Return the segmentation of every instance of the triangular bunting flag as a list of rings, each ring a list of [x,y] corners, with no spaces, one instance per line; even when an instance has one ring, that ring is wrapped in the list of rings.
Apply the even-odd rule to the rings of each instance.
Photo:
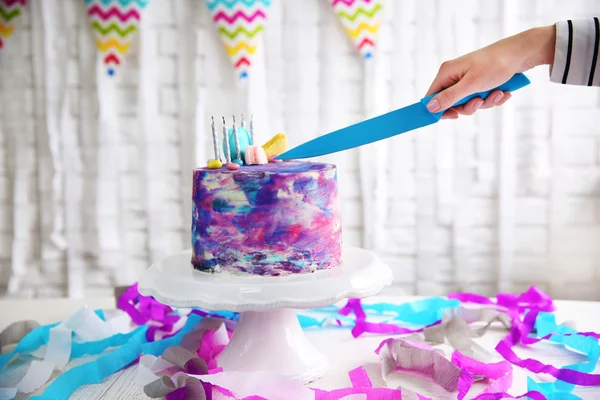
[[[271,3],[271,0],[207,0],[207,4],[213,20],[222,39],[226,50],[229,55],[236,70],[241,78],[246,78],[252,63],[252,59],[257,48],[259,36],[264,29],[267,16],[267,10]]]
[[[21,15],[22,11],[26,5],[26,0],[0,0],[0,49],[2,49],[7,38],[11,36],[15,28],[15,20]]]
[[[108,75],[114,75],[118,66],[122,63],[125,55],[129,50],[140,24],[142,11],[147,5],[150,0],[85,0],[88,11],[88,16],[95,38],[97,47],[101,54],[102,60],[107,69]]]
[[[376,34],[380,26],[380,20],[379,15],[383,6],[380,0],[330,0],[333,8],[346,31],[361,54],[365,58],[372,58],[376,39]]]

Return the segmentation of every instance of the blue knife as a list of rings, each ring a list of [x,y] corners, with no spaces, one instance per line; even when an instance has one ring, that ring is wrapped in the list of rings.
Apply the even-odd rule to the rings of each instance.
[[[342,151],[371,143],[413,130],[433,124],[439,121],[443,112],[433,113],[426,108],[427,103],[437,94],[433,94],[414,104],[324,135],[300,145],[278,156],[277,159],[284,160],[310,158]],[[488,91],[476,93],[466,97],[454,104],[453,106],[463,105],[473,98],[478,97],[485,99],[493,92],[497,90],[513,92],[530,84],[529,80],[522,72],[514,75],[511,79],[498,87]]]

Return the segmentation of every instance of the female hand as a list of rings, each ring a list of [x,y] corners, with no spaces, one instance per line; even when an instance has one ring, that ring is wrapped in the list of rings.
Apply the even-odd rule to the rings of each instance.
[[[447,119],[453,119],[458,118],[459,114],[470,115],[479,109],[485,109],[504,104],[511,96],[510,92],[495,91],[489,95],[485,101],[480,98],[474,98],[464,105],[450,108],[455,103],[467,96],[477,92],[486,91],[505,83],[516,73],[526,71],[538,65],[551,64],[554,58],[555,36],[555,26],[551,25],[532,29],[507,38],[453,60],[444,62],[441,66],[436,77],[427,92],[426,96],[439,92],[427,105],[428,109],[432,112],[447,110],[441,117]]]

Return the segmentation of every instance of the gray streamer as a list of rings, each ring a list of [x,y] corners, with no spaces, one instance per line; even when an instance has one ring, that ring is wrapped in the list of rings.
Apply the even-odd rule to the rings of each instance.
[[[472,338],[480,337],[488,330],[492,323],[499,321],[505,328],[510,329],[511,323],[510,318],[506,315],[500,312],[490,309],[468,309],[460,308],[455,314],[456,316],[450,318],[438,325],[432,326],[424,329],[423,332],[411,335],[407,339],[433,344],[443,344],[447,340],[450,345],[455,349],[468,356],[474,358],[475,353],[474,348],[476,348],[479,354],[483,354],[489,357],[489,353],[484,349],[473,341]],[[484,326],[473,328],[469,326],[468,322],[484,322]]]
[[[26,320],[24,321],[18,321],[10,325],[3,330],[0,334],[0,353],[5,346],[6,346],[18,343],[22,339],[30,332],[41,325],[35,321],[31,320]]]
[[[439,352],[419,348],[408,342],[403,339],[394,339],[391,343],[385,346],[380,353],[382,357],[382,373],[385,381],[388,382],[388,376],[399,367],[406,370],[419,372],[429,376],[440,386],[449,392],[456,390],[457,386],[462,370],[448,360]]]
[[[185,335],[178,346],[172,346],[167,348],[160,357],[169,362],[185,370],[191,369],[197,374],[205,374],[209,371],[205,361],[199,357],[195,353],[200,346],[205,332],[219,329],[223,323],[221,319],[206,317],[197,324],[192,331]],[[201,400],[206,400],[206,394],[201,381],[186,375],[178,375],[174,383],[170,376],[163,376],[156,380],[144,386],[144,391],[147,396],[151,398],[161,398],[175,390],[184,386],[187,388],[186,399]]]
[[[151,398],[161,398],[178,389],[185,386],[187,390],[186,399],[195,400],[206,400],[207,396],[201,381],[195,378],[184,375],[181,375],[177,377],[175,384],[169,377],[165,376],[144,386],[144,393]]]

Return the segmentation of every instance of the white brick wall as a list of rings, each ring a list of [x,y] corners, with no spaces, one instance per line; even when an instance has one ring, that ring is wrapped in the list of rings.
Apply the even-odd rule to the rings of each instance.
[[[81,285],[88,296],[109,294],[113,284],[134,281],[149,263],[169,253],[189,246],[190,187],[192,166],[203,164],[211,151],[208,117],[255,112],[261,141],[280,131],[289,135],[292,146],[317,135],[363,119],[372,107],[364,99],[365,67],[324,1],[275,0],[253,74],[265,96],[266,107],[249,100],[246,88],[237,81],[203,3],[196,0],[153,0],[143,16],[142,40],[137,40],[118,75],[114,110],[120,125],[115,140],[97,133],[98,104],[94,70],[95,50],[81,0],[60,1],[65,23],[65,48],[57,47],[55,56],[67,58],[64,71],[47,64],[44,40],[49,33],[38,2],[32,2],[0,57],[0,285],[13,296],[45,296],[82,295],[76,288]],[[338,165],[345,243],[362,246],[365,230],[376,238],[372,247],[393,269],[396,293],[433,295],[455,290],[470,290],[490,294],[500,290],[521,290],[534,283],[560,298],[600,299],[600,90],[549,84],[545,68],[528,73],[534,84],[517,94],[502,110],[484,111],[474,117],[451,121],[391,139],[382,148],[369,147],[386,165],[360,165],[359,151],[353,150],[325,158]],[[569,1],[530,0],[511,10],[510,2],[461,0],[452,5],[442,0],[387,0],[378,56],[385,86],[379,94],[379,105],[392,109],[414,102],[424,94],[440,63],[525,28],[566,18],[600,14],[598,1]],[[52,72],[64,76],[67,85],[64,96],[73,128],[61,127],[62,146],[75,145],[76,163],[61,154],[63,164],[73,166],[64,176],[59,205],[65,207],[65,236],[70,239],[68,252],[56,248],[49,238],[53,222],[52,179],[54,175],[46,119],[58,108],[46,92]],[[372,178],[383,182],[387,200],[362,199],[362,184],[372,184]],[[364,208],[372,204],[386,204],[382,213],[373,214]],[[381,175],[361,180],[368,168],[377,168]],[[115,168],[114,178],[98,181],[110,168]],[[115,198],[100,197],[115,192]]]

